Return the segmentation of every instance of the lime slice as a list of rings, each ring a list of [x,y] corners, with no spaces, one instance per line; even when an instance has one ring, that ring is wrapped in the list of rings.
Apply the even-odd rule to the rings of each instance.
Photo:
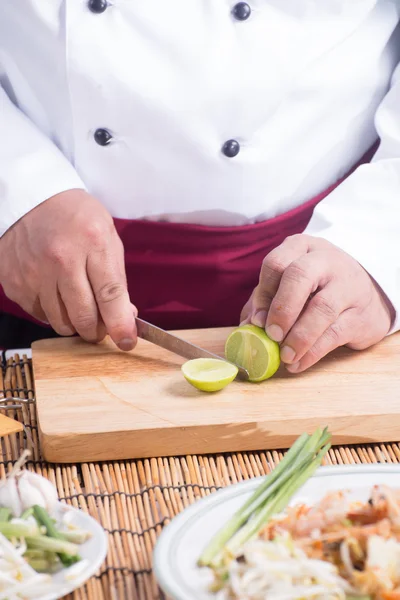
[[[196,388],[202,391],[209,392],[213,392],[221,390],[234,380],[237,375],[238,371],[237,367],[223,360],[203,358],[197,358],[189,361],[182,365],[181,369],[186,380]]]
[[[253,382],[259,382],[267,379],[274,375],[280,364],[280,351],[279,344],[269,338],[265,331],[261,328],[254,325],[245,325],[234,330],[227,339],[225,347],[225,355],[227,360],[246,369],[249,373],[249,380]]]

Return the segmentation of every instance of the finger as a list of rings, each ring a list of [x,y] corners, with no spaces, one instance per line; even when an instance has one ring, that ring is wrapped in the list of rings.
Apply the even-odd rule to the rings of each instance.
[[[281,351],[281,360],[286,363],[294,363],[299,361],[310,349],[330,326],[336,322],[342,312],[348,308],[346,300],[346,293],[337,282],[331,282],[311,298],[303,312],[290,330],[284,341]]]
[[[135,323],[132,313],[132,307],[127,289],[125,272],[121,268],[120,248],[113,247],[102,250],[96,250],[88,256],[87,271],[101,317],[111,338],[121,350],[128,351],[134,348],[136,341],[136,332]]]
[[[30,310],[26,310],[21,304],[21,306],[25,311],[39,321],[46,325],[49,325],[49,322],[45,313],[41,305],[41,303],[39,297],[36,297],[36,298],[32,304],[32,308]]]
[[[343,312],[335,322],[329,326],[304,356],[299,361],[287,366],[287,370],[292,373],[299,373],[304,371],[312,366],[329,353],[337,348],[346,344],[351,339],[352,329],[354,326],[354,318],[357,322],[358,317],[354,309],[350,309]]]
[[[240,317],[240,325],[243,325],[249,323],[251,319],[253,302],[254,290],[253,291],[249,299],[244,306],[241,312]]]
[[[125,262],[125,251],[123,243],[120,237],[117,234],[116,239],[117,253],[120,270],[123,275],[125,284],[128,288],[128,282],[126,273]],[[138,315],[138,309],[132,302],[131,305],[134,318],[135,320]],[[137,333],[136,328],[136,324],[134,325],[135,337]],[[129,288],[128,293],[129,295]]]
[[[91,343],[95,343],[101,341],[106,336],[106,329],[98,310],[97,304],[85,270],[83,265],[78,271],[74,269],[70,275],[60,277],[58,284],[59,290],[70,320],[79,335],[85,340]]]
[[[47,279],[45,285],[41,291],[40,296],[40,304],[46,316],[48,322],[57,333],[62,336],[69,336],[74,335],[76,331],[70,320],[65,306],[58,289],[56,281],[52,279]]]
[[[319,287],[323,288],[328,284],[332,275],[332,266],[328,265],[325,253],[321,252],[312,252],[298,258],[289,265],[282,276],[281,281],[270,307],[266,322],[266,330],[269,336],[276,341],[283,341],[303,310],[311,294],[315,292]]]
[[[49,325],[49,321],[41,305],[38,295],[32,302],[17,302],[22,309],[28,314],[35,318],[38,321],[46,325]]]
[[[307,253],[309,249],[309,237],[300,235],[287,238],[282,244],[267,255],[262,264],[258,287],[254,290],[253,305],[251,319],[252,323],[260,327],[265,327],[270,306],[278,290],[281,280],[283,274],[292,262]],[[276,341],[281,341],[283,338],[281,330],[273,328],[268,332],[270,337]]]
[[[47,325],[49,324],[45,313],[41,305],[39,297],[24,290],[23,294],[21,294],[21,290],[10,288],[6,285],[3,285],[3,290],[7,298],[18,305],[22,310],[42,323]]]

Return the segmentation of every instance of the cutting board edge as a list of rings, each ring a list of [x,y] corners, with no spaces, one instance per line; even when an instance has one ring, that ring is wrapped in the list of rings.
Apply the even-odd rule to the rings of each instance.
[[[400,427],[400,415],[396,414],[391,421],[392,426],[382,435],[376,436],[376,431],[382,431],[377,427],[379,419],[389,415],[369,415],[366,427],[361,418],[353,427],[351,432],[342,433],[342,428],[348,428],[348,419],[336,416],[326,423],[320,423],[317,418],[305,418],[300,429],[298,419],[269,423],[270,431],[257,429],[250,435],[241,435],[236,431],[228,437],[217,437],[215,431],[210,431],[209,438],[204,440],[205,429],[230,429],[230,425],[179,427],[163,430],[161,435],[159,429],[136,431],[126,431],[118,434],[118,444],[115,440],[116,432],[105,432],[97,434],[95,440],[92,433],[48,435],[42,431],[39,423],[39,435],[44,458],[47,462],[64,464],[102,461],[143,459],[161,456],[176,456],[200,454],[215,454],[235,452],[246,452],[282,449],[290,447],[297,437],[304,432],[310,433],[318,427],[329,427],[334,445],[339,445],[392,442],[397,438]],[[185,437],[182,447],[179,443],[183,432],[190,433],[191,444]]]

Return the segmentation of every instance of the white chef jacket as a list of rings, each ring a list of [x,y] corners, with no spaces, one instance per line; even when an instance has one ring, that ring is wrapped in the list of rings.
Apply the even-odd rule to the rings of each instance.
[[[306,232],[331,240],[355,257],[382,286],[400,316],[400,83],[392,77],[400,58],[400,0],[248,0],[247,8],[225,0],[0,0],[0,235],[31,209],[54,194],[73,188],[84,188],[98,198],[114,217],[133,219],[141,218],[212,225],[241,225],[271,218],[305,202],[344,175],[376,139],[377,131],[383,143],[372,164],[360,168],[319,205]],[[226,140],[235,140],[236,156],[227,156],[223,151]],[[400,329],[400,317],[393,328]]]

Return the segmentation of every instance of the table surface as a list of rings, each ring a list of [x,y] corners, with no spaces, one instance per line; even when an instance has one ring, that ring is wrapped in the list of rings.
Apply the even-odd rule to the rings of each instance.
[[[213,456],[192,456],[71,465],[48,464],[43,461],[38,440],[33,376],[30,358],[21,353],[5,357],[0,372],[0,398],[9,398],[4,406],[11,406],[2,413],[21,421],[25,428],[23,432],[0,439],[0,474],[2,478],[25,448],[32,450],[29,467],[46,476],[57,486],[60,499],[85,511],[98,520],[109,534],[109,554],[99,572],[83,588],[69,596],[67,600],[156,600],[163,597],[152,575],[152,551],[163,526],[190,504],[220,488],[254,477],[267,474],[282,457],[281,451],[262,451]],[[333,447],[324,464],[400,463],[400,441],[387,444]]]

